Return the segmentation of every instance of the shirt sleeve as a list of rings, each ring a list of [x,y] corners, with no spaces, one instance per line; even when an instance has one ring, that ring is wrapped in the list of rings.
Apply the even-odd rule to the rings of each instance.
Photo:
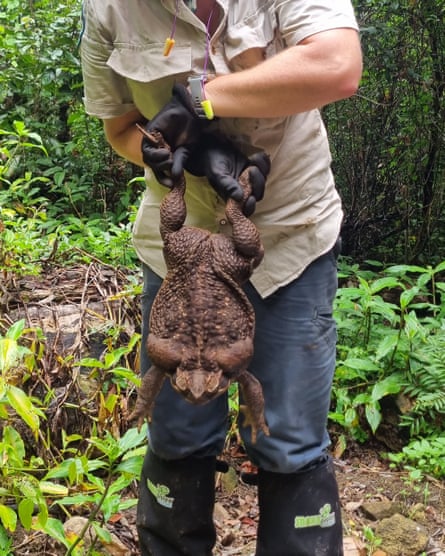
[[[80,44],[80,51],[84,90],[84,103],[86,111],[89,115],[96,116],[102,119],[107,119],[123,115],[135,107],[130,90],[125,78],[112,70],[107,63],[114,49],[113,43],[110,31],[100,18],[96,7],[101,5],[101,0],[83,0],[83,27]]]
[[[281,34],[288,46],[297,44],[306,38],[317,33],[334,29],[343,28],[352,28],[358,30],[358,26],[352,5],[350,0],[312,0],[286,1],[278,0],[275,7],[280,27]]]

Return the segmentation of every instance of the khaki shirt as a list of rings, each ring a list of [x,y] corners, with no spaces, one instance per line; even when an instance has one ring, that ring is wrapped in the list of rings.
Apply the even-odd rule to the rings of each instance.
[[[318,109],[283,118],[253,119],[219,119],[216,124],[248,154],[255,150],[264,150],[270,155],[272,164],[264,199],[258,203],[253,219],[260,232],[265,249],[264,259],[252,277],[252,282],[262,296],[266,296],[298,277],[311,262],[332,248],[338,236],[343,214],[330,167],[331,159],[325,128]],[[182,1],[178,3],[174,48],[168,57],[163,56],[165,39],[171,34],[177,0],[85,0],[83,16],[85,22],[81,44],[85,107],[89,114],[105,119],[122,115],[136,107],[148,119],[152,118],[169,99],[174,81],[186,83],[189,75],[202,73],[207,47],[205,26]],[[222,74],[250,67],[315,33],[335,28],[358,28],[350,0],[300,0],[296,1],[234,0],[218,0],[223,16],[209,46],[209,72]],[[140,206],[133,231],[133,243],[140,259],[161,276],[165,275],[159,226],[159,203],[168,190],[159,185],[147,169],[147,187]],[[188,176],[186,198],[188,214],[186,223],[230,234],[224,211],[224,204],[203,178]]]

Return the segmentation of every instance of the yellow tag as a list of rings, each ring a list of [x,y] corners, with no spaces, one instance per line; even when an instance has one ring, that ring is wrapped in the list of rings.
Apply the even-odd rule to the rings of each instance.
[[[172,38],[167,38],[165,42],[163,54],[165,56],[169,56],[170,53],[175,43],[175,40]]]
[[[214,117],[214,112],[210,100],[204,100],[200,102],[203,109],[205,115],[207,119],[212,120]]]

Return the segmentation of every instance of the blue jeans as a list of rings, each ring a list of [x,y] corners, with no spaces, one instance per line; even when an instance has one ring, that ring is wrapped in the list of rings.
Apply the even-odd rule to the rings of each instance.
[[[254,356],[249,369],[262,383],[265,400],[265,415],[270,431],[269,437],[259,433],[256,445],[250,442],[250,429],[242,426],[242,415],[239,425],[248,455],[252,462],[265,470],[280,473],[294,473],[322,455],[330,443],[326,427],[336,355],[336,328],[332,313],[333,300],[337,289],[336,255],[331,251],[313,262],[300,277],[265,299],[261,298],[249,282],[245,288],[256,314]],[[227,430],[227,399],[224,395],[203,406],[195,406],[184,400],[166,380],[156,401],[149,430],[149,440],[152,450],[160,457],[166,459],[178,459],[193,455],[197,457],[221,454]],[[144,265],[144,288],[142,297],[143,343],[141,358],[141,371],[146,372],[150,364],[145,348],[151,304],[162,280]]]

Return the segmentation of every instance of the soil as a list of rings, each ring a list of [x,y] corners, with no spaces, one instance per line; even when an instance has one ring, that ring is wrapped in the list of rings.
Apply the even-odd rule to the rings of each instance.
[[[431,477],[426,478],[420,485],[410,481],[407,473],[391,469],[381,453],[384,447],[371,445],[351,445],[341,458],[334,459],[341,497],[345,543],[345,556],[383,555],[364,534],[365,528],[375,529],[376,523],[363,513],[363,503],[373,501],[392,501],[397,502],[403,515],[413,518],[428,530],[429,544],[424,556],[445,556],[445,484]],[[217,531],[217,541],[214,556],[253,556],[255,549],[255,540],[258,517],[256,487],[239,479],[242,473],[255,471],[249,463],[239,446],[233,446],[221,458],[230,464],[229,473],[217,474],[217,489],[215,515]],[[65,556],[66,551],[49,538],[37,533],[29,534],[19,529],[15,536],[13,556]],[[114,517],[108,527],[126,547],[126,552],[115,552],[116,556],[139,556],[134,508]]]
[[[45,355],[41,362],[41,372],[32,392],[37,395],[42,382],[60,393],[60,400],[64,400],[75,394],[78,405],[84,392],[72,382],[72,368],[67,364],[71,357],[91,356],[99,358],[104,348],[104,336],[111,327],[119,330],[119,340],[124,346],[139,328],[139,301],[130,286],[138,280],[129,281],[128,273],[97,264],[90,264],[68,269],[51,267],[39,277],[26,277],[4,276],[0,286],[0,308],[3,315],[0,322],[4,329],[20,318],[26,318],[28,326],[40,326],[45,332],[47,340]],[[344,556],[364,556],[378,554],[372,533],[377,523],[364,514],[363,505],[375,501],[396,501],[403,515],[413,519],[428,530],[429,544],[425,555],[445,556],[445,483],[431,477],[424,477],[421,483],[412,482],[406,472],[390,468],[384,454],[388,449],[380,438],[361,445],[348,441],[346,450],[340,450],[335,443],[336,431],[332,431],[334,440],[333,453],[341,497],[345,540],[352,541]],[[239,443],[235,440],[221,457],[229,464],[229,472],[217,475],[217,498],[215,512],[217,539],[214,556],[249,556],[254,554],[258,513],[256,487],[241,480],[242,473],[255,471],[249,463]],[[14,535],[13,556],[65,556],[66,550],[41,533],[24,531],[19,527]],[[134,509],[115,516],[107,526],[124,545],[101,553],[113,556],[139,556]],[[54,403],[53,431],[82,432],[87,439],[94,415],[86,412],[81,416],[64,411],[58,397]],[[122,413],[110,415],[108,420],[98,423],[115,434],[122,433],[128,425]],[[385,434],[398,436],[397,427],[389,425]],[[128,354],[126,364],[137,365],[131,358],[135,354]]]

